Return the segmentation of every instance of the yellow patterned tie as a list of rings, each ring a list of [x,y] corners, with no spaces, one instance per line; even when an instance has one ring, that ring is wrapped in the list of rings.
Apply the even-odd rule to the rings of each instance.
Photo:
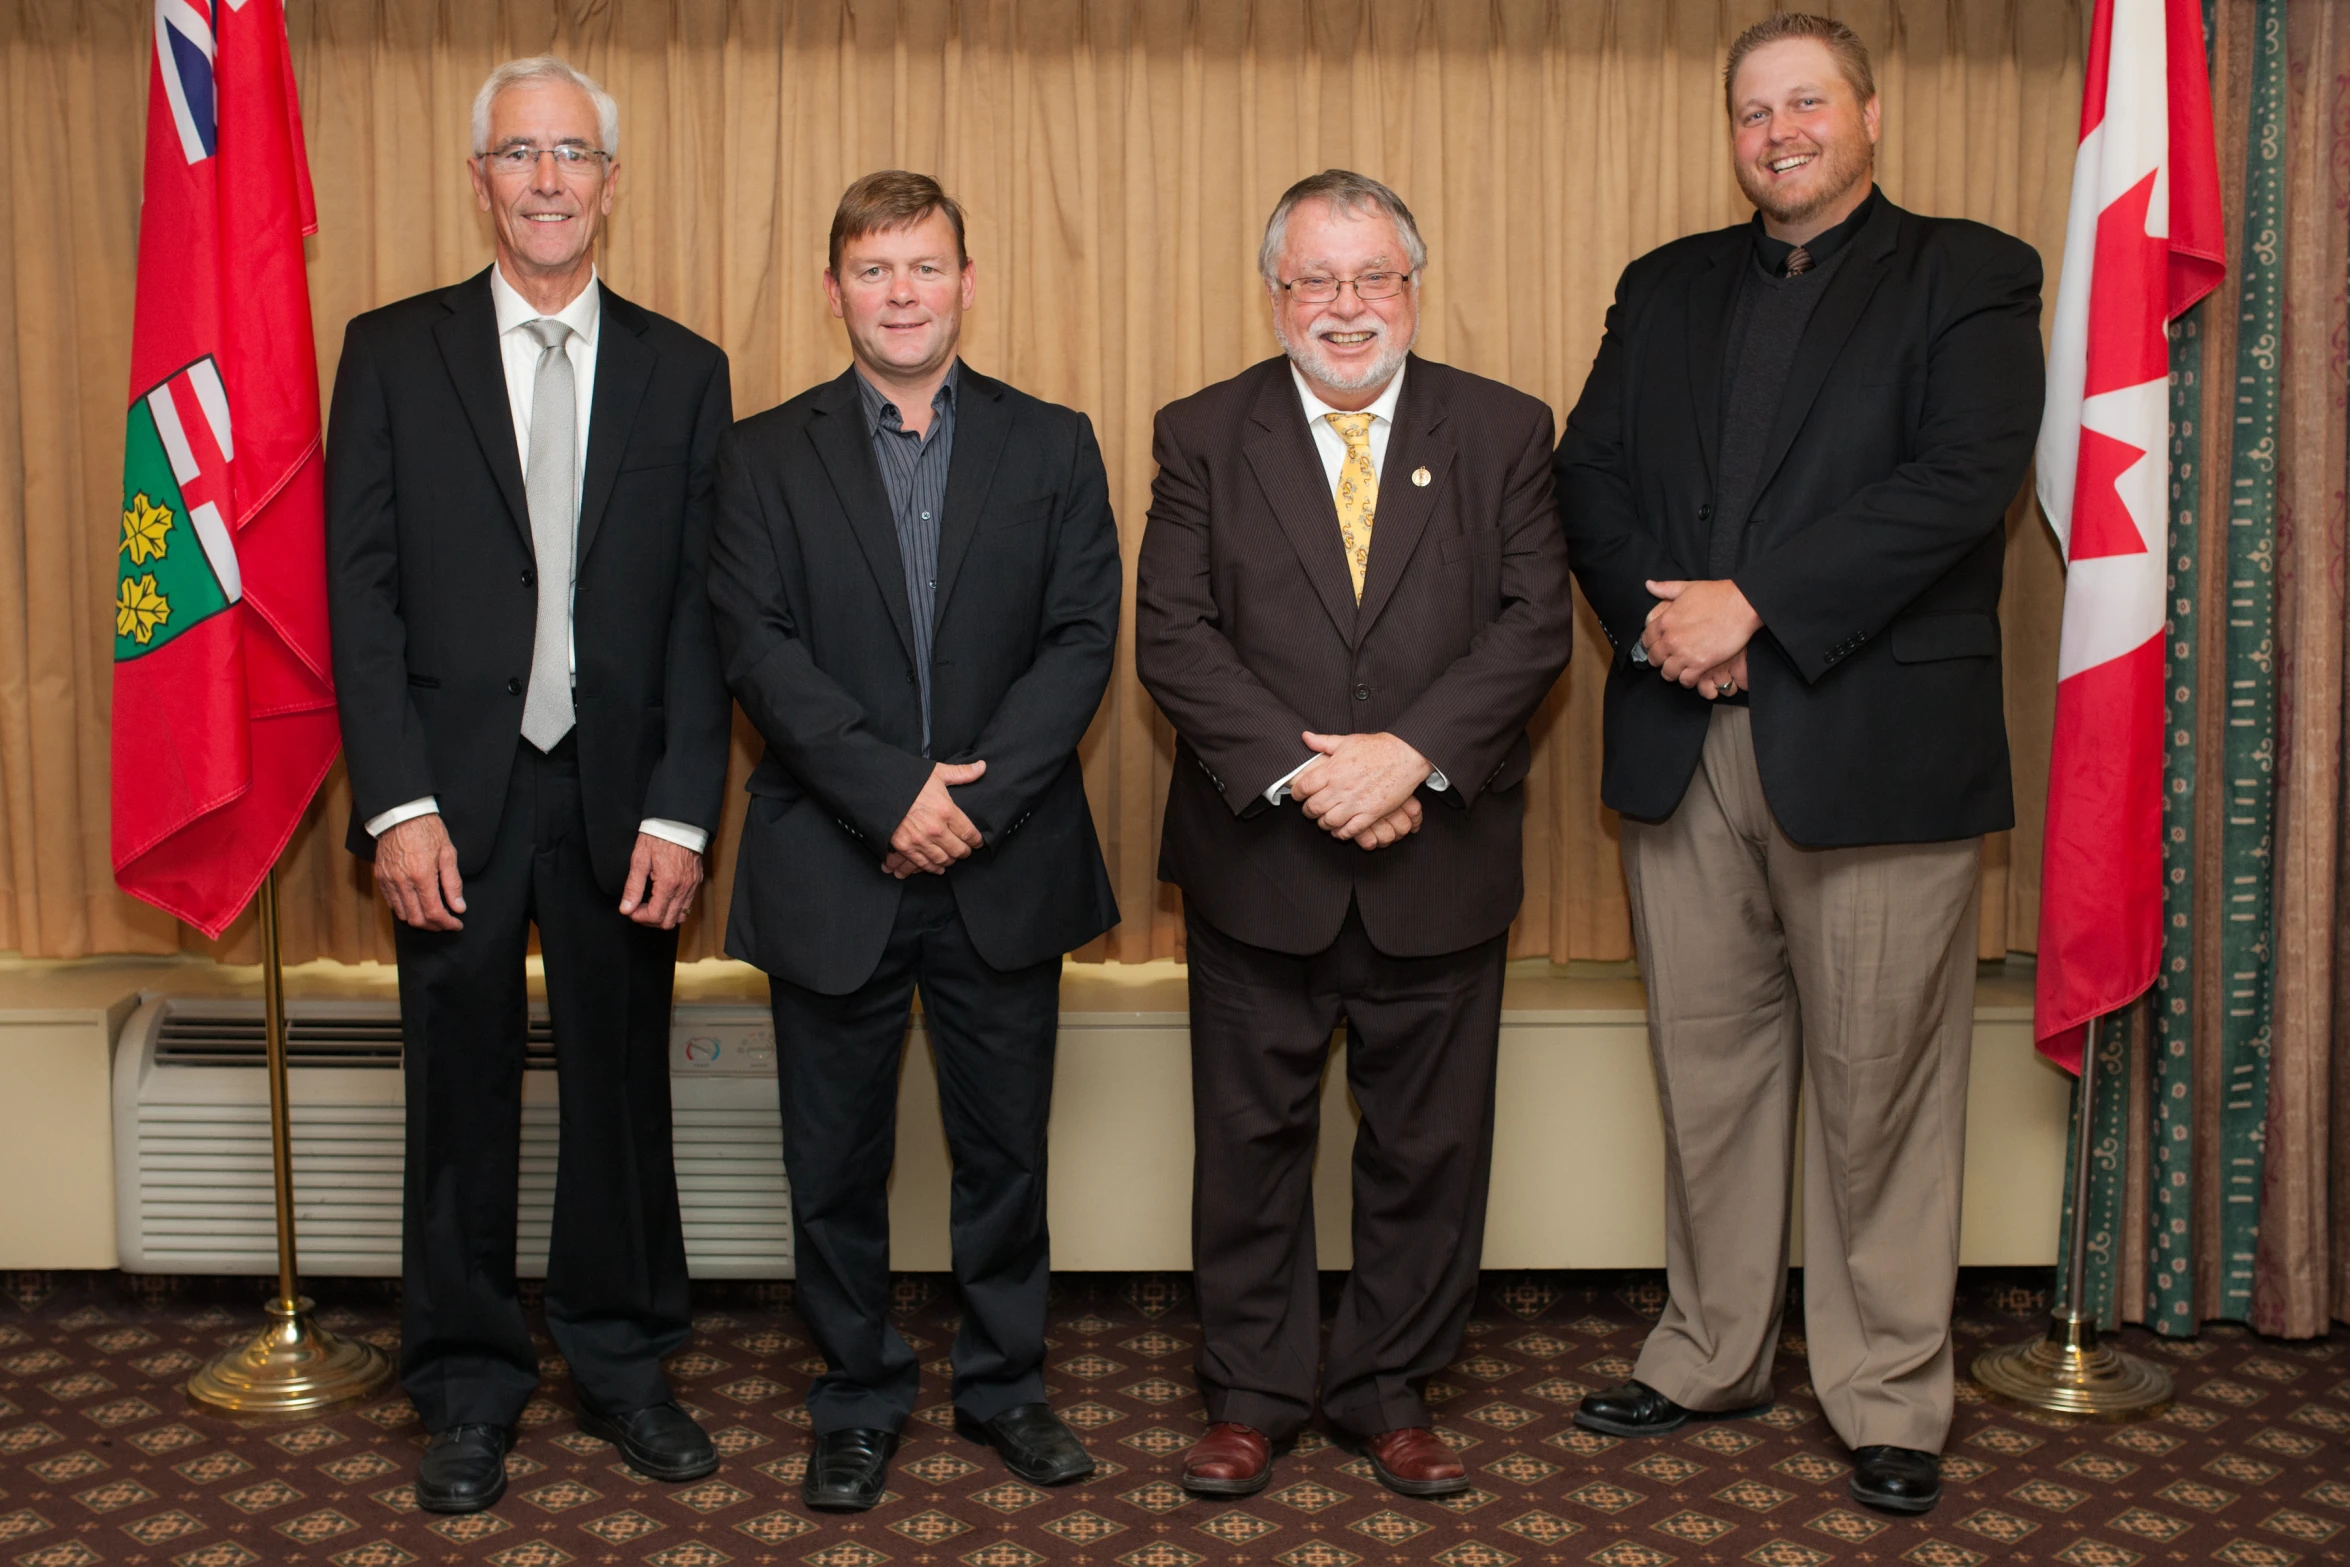
[[[1335,491],[1335,499],[1349,571],[1358,605],[1362,597],[1375,518],[1378,480],[1368,444],[1372,420],[1370,413],[1332,413],[1324,416],[1345,443],[1346,450]]]

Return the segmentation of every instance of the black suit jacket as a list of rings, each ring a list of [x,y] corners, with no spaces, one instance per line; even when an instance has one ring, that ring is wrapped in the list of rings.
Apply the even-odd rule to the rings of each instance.
[[[356,855],[374,856],[363,822],[409,800],[434,795],[466,875],[486,862],[499,829],[531,665],[537,597],[524,479],[498,347],[489,271],[364,314],[349,323],[334,390],[327,445],[329,583],[335,674],[354,807],[347,842]],[[731,717],[711,626],[705,580],[715,453],[731,412],[727,359],[715,345],[604,288],[577,547],[574,623],[580,785],[594,874],[617,901],[641,820],[649,816],[715,829],[722,795]]]
[[[1825,846],[1947,840],[2013,825],[1998,624],[2005,514],[2029,463],[2043,406],[2039,259],[2029,245],[1979,223],[1917,216],[1882,200],[1831,278],[1801,340],[1773,427],[1735,581],[1764,622],[1748,656],[1755,751],[1767,798],[1780,827],[1799,844]],[[1677,240],[1635,261],[1622,276],[1593,369],[1556,453],[1560,510],[1578,578],[1617,650],[1606,687],[1603,801],[1626,816],[1660,821],[1675,811],[1700,756],[1711,704],[1629,658],[1654,601],[1643,581],[1705,577],[1724,374],[1724,335],[1742,268],[1751,266],[1752,227],[1745,225]]]
[[[901,550],[852,371],[735,426],[721,447],[711,589],[727,681],[767,745],[753,776],[727,937],[727,952],[818,993],[847,994],[874,972],[894,922],[903,886],[879,869],[893,835],[937,762],[987,761],[982,779],[950,792],[986,843],[946,873],[973,944],[990,965],[1007,970],[1058,958],[1118,921],[1075,750],[1098,708],[1112,668],[1122,585],[1118,543],[1101,454],[1087,418],[979,374],[963,365],[939,545],[932,653],[932,758],[922,756],[922,719]]]
[[[1316,953],[1335,939],[1352,900],[1375,947],[1398,957],[1456,952],[1506,931],[1522,900],[1520,785],[1531,763],[1525,725],[1570,657],[1572,616],[1566,557],[1555,519],[1549,461],[1553,424],[1546,405],[1498,383],[1414,356],[1409,362],[1378,486],[1377,518],[1362,600],[1355,601],[1332,493],[1285,358],[1272,359],[1159,411],[1152,507],[1137,569],[1137,672],[1179,736],[1164,825],[1159,876],[1183,887],[1187,905],[1221,932],[1288,954]],[[1310,758],[1302,733],[1393,732],[1428,757],[1452,787],[1421,791],[1423,829],[1388,849],[1368,852],[1322,832],[1294,804],[1268,805],[1263,791]]]

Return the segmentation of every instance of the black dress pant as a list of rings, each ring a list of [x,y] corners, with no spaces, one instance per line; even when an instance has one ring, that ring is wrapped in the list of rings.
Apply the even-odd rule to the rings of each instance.
[[[1198,1370],[1210,1420],[1243,1423],[1281,1441],[1311,1418],[1318,1382],[1329,1420],[1360,1437],[1431,1422],[1419,1388],[1455,1356],[1474,1300],[1485,1222],[1506,937],[1441,957],[1397,958],[1376,951],[1352,908],[1333,945],[1299,957],[1245,944],[1190,914],[1187,929],[1195,1152],[1193,1256],[1203,1335]],[[1352,1267],[1340,1296],[1323,1365],[1311,1184],[1323,1076],[1335,1025],[1348,1024],[1347,1079],[1362,1116],[1352,1155]]]
[[[525,970],[529,926],[539,929],[560,1081],[560,1149],[545,1300],[549,1331],[570,1368],[582,1403],[619,1414],[670,1398],[660,1361],[690,1335],[689,1291],[672,1156],[668,1054],[677,934],[628,921],[591,871],[573,739],[546,755],[521,742],[491,860],[466,882],[462,931],[396,928],[406,1093],[402,1380],[429,1430],[465,1423],[513,1424],[538,1384],[538,1358],[517,1299],[515,1276],[520,1115],[528,1009]]]
[[[921,993],[953,1168],[950,1215],[952,1264],[965,1309],[952,1353],[954,1405],[981,1422],[1045,1396],[1042,1377],[1049,1263],[1046,1206],[1046,1155],[1061,969],[1058,959],[1005,973],[990,966],[973,947],[946,879],[919,873],[907,879],[893,929],[875,973],[855,992],[828,996],[779,979],[771,979],[786,1161],[795,1227],[796,1301],[829,1368],[811,1386],[807,1405],[817,1434],[852,1428],[899,1430],[915,1407],[920,1362],[892,1323],[887,1184],[894,1163],[899,1076],[914,991]]]

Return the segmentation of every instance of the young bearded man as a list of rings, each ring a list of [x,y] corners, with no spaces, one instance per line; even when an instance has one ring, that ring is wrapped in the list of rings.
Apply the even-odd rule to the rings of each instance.
[[[1621,843],[1668,1142],[1668,1304],[1627,1383],[1583,1399],[1578,1424],[1623,1437],[1767,1407],[1784,1297],[1795,1116],[1803,1104],[1805,1333],[1812,1381],[1831,1427],[1853,1449],[1855,1499],[1897,1513],[1931,1508],[1954,1396],[1951,1334],[1974,977],[1979,839],[2013,824],[1997,621],[2006,513],[2030,458],[2041,412],[2040,263],[2031,248],[1986,226],[1907,213],[1871,183],[1880,112],[1864,47],[1842,23],[1790,12],[1756,25],[1733,44],[1724,73],[1737,179],[1757,210],[1751,223],[1670,243],[1625,271],[1593,370],[1556,453],[1560,507],[1577,576],[1617,650],[1606,687],[1603,800],[1623,816]]]

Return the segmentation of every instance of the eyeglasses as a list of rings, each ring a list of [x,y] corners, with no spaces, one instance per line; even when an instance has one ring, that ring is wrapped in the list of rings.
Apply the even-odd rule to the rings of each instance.
[[[480,155],[481,160],[495,175],[520,176],[533,171],[542,157],[553,156],[561,172],[567,176],[590,173],[609,163],[612,155],[605,151],[567,142],[546,149],[523,143],[498,148]]]
[[[1414,274],[1410,272],[1376,271],[1362,274],[1350,279],[1311,275],[1280,282],[1279,286],[1297,300],[1304,303],[1328,303],[1336,300],[1342,287],[1351,286],[1358,300],[1367,303],[1394,297],[1405,291]]]

